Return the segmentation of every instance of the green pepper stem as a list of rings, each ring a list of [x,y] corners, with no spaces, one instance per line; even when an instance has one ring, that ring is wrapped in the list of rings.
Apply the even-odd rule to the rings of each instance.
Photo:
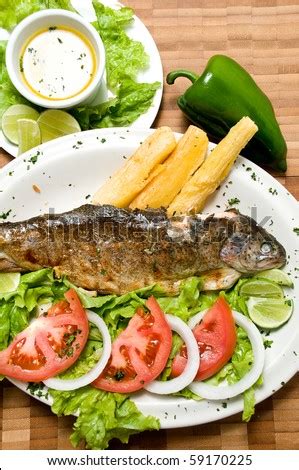
[[[199,77],[200,76],[195,73],[184,69],[180,69],[171,72],[167,74],[166,80],[167,84],[172,85],[178,77],[183,77],[188,78],[193,84]]]

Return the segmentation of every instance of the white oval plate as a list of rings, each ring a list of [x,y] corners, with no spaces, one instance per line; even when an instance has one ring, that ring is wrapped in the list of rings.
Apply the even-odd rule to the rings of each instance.
[[[131,124],[130,128],[150,128],[155,119],[159,109],[162,97],[163,87],[163,70],[160,55],[154,40],[147,28],[138,17],[134,16],[134,22],[127,30],[129,37],[142,43],[149,57],[149,67],[145,70],[139,73],[138,78],[138,82],[152,82],[159,81],[161,86],[156,93],[152,105],[147,112],[140,116],[136,121]],[[72,0],[73,7],[85,18],[90,22],[95,20],[95,14],[92,5],[92,0]],[[11,155],[16,157],[18,153],[18,147],[10,142],[4,135],[0,128],[0,146]],[[113,8],[118,8],[123,5],[115,0],[102,0],[102,3]],[[9,36],[7,32],[0,28],[0,39],[7,40]],[[96,98],[95,102],[101,101]],[[107,96],[110,96],[109,91]]]
[[[88,131],[54,140],[26,153],[3,168],[0,172],[0,202],[1,212],[11,210],[9,220],[13,221],[22,220],[52,210],[59,212],[70,210],[88,202],[90,197],[107,178],[123,163],[123,158],[130,155],[152,131],[119,128]],[[295,299],[299,298],[299,272],[294,269],[299,263],[298,237],[292,228],[299,227],[298,210],[298,203],[276,180],[263,170],[243,157],[239,157],[230,175],[211,199],[206,208],[206,212],[216,212],[227,208],[227,201],[232,198],[240,198],[240,203],[236,206],[242,213],[252,216],[270,232],[274,234],[287,250],[289,256],[286,271],[290,273],[294,281],[295,289],[286,289],[289,296]],[[161,428],[170,428],[194,425],[213,421],[233,414],[242,410],[243,406],[241,397],[228,401],[225,409],[221,403],[204,401],[198,402],[172,397],[160,397],[144,392],[134,395],[133,399],[144,413],[157,416],[161,421]],[[295,300],[295,310],[289,322],[277,331],[272,332],[266,339],[274,340],[271,349],[266,349],[266,365],[264,375],[264,385],[256,391],[257,401],[261,401],[275,392],[298,371],[299,345],[299,304]],[[13,381],[20,388],[26,392],[27,384]],[[33,164],[30,159],[39,152],[37,161]],[[33,185],[37,185],[42,192],[36,193],[33,189]],[[49,400],[41,398],[43,402],[50,404]],[[210,149],[215,146],[211,143]]]

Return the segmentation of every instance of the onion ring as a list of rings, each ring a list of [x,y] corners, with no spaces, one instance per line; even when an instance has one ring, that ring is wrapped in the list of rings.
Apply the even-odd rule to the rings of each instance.
[[[235,322],[245,330],[251,343],[253,351],[254,359],[253,364],[249,372],[238,382],[232,385],[220,386],[214,386],[203,382],[197,381],[192,382],[189,386],[190,390],[201,397],[210,400],[221,400],[231,398],[241,394],[252,386],[259,378],[263,370],[265,358],[265,351],[262,337],[259,331],[252,321],[251,321],[244,315],[236,311],[232,311]],[[192,330],[201,320],[207,311],[203,311],[191,318],[188,324]]]

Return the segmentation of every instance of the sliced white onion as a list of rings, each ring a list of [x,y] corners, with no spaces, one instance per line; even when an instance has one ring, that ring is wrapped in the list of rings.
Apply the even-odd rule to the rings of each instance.
[[[186,323],[179,318],[175,316],[167,314],[166,317],[169,324],[172,330],[179,334],[182,339],[183,339],[187,349],[188,360],[185,368],[181,375],[175,378],[165,381],[154,380],[145,386],[144,389],[152,393],[164,395],[178,392],[188,386],[194,379],[198,371],[200,359],[197,342],[191,330]]]
[[[233,311],[233,315],[235,322],[245,330],[252,345],[254,359],[250,371],[238,382],[232,385],[219,386],[215,386],[199,381],[195,381],[189,385],[190,390],[203,398],[210,400],[221,400],[235,397],[251,387],[259,378],[263,370],[265,358],[265,351],[261,334],[255,325],[244,315],[236,311]],[[192,330],[202,319],[206,312],[207,311],[203,311],[191,318],[188,324]]]
[[[44,383],[47,387],[57,390],[64,391],[76,390],[77,389],[85,386],[93,382],[101,373],[104,369],[110,357],[111,353],[111,338],[107,327],[105,323],[102,318],[95,313],[89,310],[86,310],[88,319],[90,322],[97,326],[102,336],[103,342],[103,348],[101,356],[99,360],[91,370],[84,375],[75,379],[66,379],[66,380],[55,377],[45,380]]]

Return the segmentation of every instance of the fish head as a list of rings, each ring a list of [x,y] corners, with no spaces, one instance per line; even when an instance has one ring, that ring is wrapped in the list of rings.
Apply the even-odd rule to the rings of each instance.
[[[223,246],[220,255],[221,259],[228,265],[233,268],[242,273],[253,273],[269,269],[282,267],[286,261],[286,252],[284,248],[276,239],[276,238],[267,232],[261,227],[255,224],[249,232],[241,232],[233,234]]]

